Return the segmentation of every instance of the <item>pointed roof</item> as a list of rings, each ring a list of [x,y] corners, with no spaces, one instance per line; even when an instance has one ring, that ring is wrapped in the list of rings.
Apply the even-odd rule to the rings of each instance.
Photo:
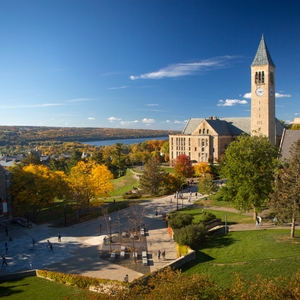
[[[252,63],[252,66],[263,65],[271,65],[275,67],[270,54],[266,45],[264,38],[264,36],[262,36],[256,55]]]

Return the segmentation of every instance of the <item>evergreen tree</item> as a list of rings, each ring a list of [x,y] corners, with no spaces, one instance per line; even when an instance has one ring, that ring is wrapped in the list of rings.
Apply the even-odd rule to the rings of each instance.
[[[290,237],[294,239],[295,227],[295,222],[299,220],[300,214],[300,139],[293,144],[290,152],[291,156],[284,164],[279,170],[275,177],[274,186],[274,191],[272,195],[271,204],[276,213],[276,217],[284,221],[290,222],[292,223]]]

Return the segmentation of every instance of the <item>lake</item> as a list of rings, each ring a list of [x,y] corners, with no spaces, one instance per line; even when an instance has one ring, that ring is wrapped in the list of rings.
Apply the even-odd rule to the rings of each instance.
[[[161,137],[150,137],[131,139],[121,139],[109,140],[91,141],[84,141],[80,143],[91,145],[98,146],[108,146],[113,145],[117,143],[128,144],[132,144],[141,143],[148,140],[168,140],[168,136],[165,136]]]

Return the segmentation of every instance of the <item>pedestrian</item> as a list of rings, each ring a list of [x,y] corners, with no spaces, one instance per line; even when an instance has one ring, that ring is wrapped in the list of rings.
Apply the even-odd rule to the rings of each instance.
[[[34,247],[36,242],[34,238],[32,238],[32,243],[34,249]]]
[[[47,243],[47,247],[50,247],[50,243],[51,244],[48,238]]]
[[[6,226],[5,231],[6,237],[8,234],[8,228]]]
[[[5,250],[7,254],[8,251],[8,246],[6,241],[5,246]]]
[[[53,252],[53,248],[52,243],[50,243],[49,248],[50,248],[49,252]]]
[[[197,199],[197,193],[196,191],[195,196]]]
[[[261,222],[262,220],[260,216],[257,217],[258,221],[258,226],[261,226]]]
[[[172,204],[172,198],[170,198],[170,204]]]
[[[100,233],[102,233],[102,224],[100,222],[99,229]]]
[[[159,249],[157,255],[159,260],[160,260],[161,252]]]
[[[128,282],[129,279],[127,273],[124,278],[124,282]]]
[[[106,244],[106,237],[103,238],[104,244],[105,246]]]
[[[8,264],[7,264],[5,256],[2,256],[2,268],[4,265],[8,266]]]
[[[58,233],[58,242],[61,242],[61,235],[62,234]]]
[[[164,261],[165,259],[165,250],[163,250],[161,254],[163,259]]]
[[[156,216],[158,216],[158,211],[156,209],[156,213],[155,211]]]

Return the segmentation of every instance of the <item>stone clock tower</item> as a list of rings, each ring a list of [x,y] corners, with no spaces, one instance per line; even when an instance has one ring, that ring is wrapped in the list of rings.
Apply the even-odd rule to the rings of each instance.
[[[267,136],[274,145],[275,143],[275,66],[268,50],[263,35],[256,54],[256,55],[251,66],[251,135],[257,135],[261,134]]]

